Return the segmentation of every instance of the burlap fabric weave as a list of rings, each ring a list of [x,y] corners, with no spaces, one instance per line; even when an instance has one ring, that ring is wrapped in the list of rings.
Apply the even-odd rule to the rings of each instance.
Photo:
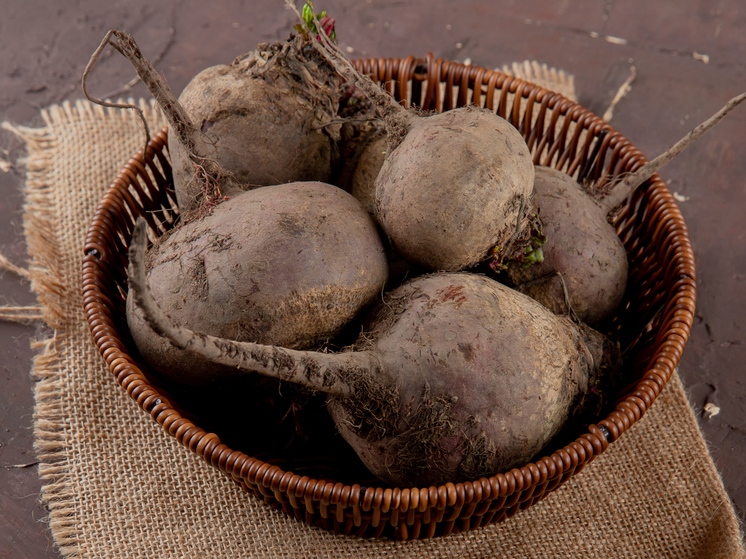
[[[737,518],[711,460],[678,377],[674,376],[648,414],[586,469],[541,502],[504,523],[438,539],[410,542],[362,540],[312,528],[266,506],[181,446],[137,407],[117,384],[96,349],[84,315],[80,286],[82,247],[91,216],[101,196],[131,154],[143,144],[142,130],[133,112],[108,110],[82,102],[51,107],[42,112],[46,125],[39,129],[12,128],[28,142],[25,221],[33,285],[53,334],[39,346],[33,372],[36,378],[35,434],[52,534],[63,556],[92,558],[221,557],[242,558],[390,558],[419,557],[488,558],[631,557],[712,558],[744,556]],[[156,111],[142,103],[155,131],[163,124]]]

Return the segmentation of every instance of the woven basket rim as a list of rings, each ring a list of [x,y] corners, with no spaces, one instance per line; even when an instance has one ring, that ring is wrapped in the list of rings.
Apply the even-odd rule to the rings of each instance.
[[[567,445],[522,466],[487,478],[423,488],[364,487],[293,474],[223,445],[216,434],[207,432],[179,414],[148,380],[129,355],[106,309],[111,303],[101,277],[108,279],[102,263],[110,254],[102,234],[122,215],[112,218],[111,205],[122,204],[128,190],[155,156],[162,157],[168,135],[165,128],[150,141],[147,159],[142,156],[142,149],[129,161],[107,191],[93,217],[85,243],[83,267],[83,292],[85,312],[97,346],[122,388],[147,413],[179,442],[268,502],[297,517],[304,508],[315,515],[330,506],[329,517],[338,520],[344,533],[360,533],[364,515],[385,515],[400,539],[435,536],[436,525],[447,525],[439,534],[502,520],[533,504],[583,469],[645,414],[670,378],[678,364],[693,321],[696,286],[694,259],[686,227],[671,194],[657,174],[650,181],[648,203],[636,192],[616,218],[622,240],[634,237],[638,211],[647,212],[652,206],[657,215],[665,215],[668,225],[653,234],[675,238],[665,277],[675,279],[676,290],[658,311],[670,319],[655,332],[654,350],[645,360],[644,373],[621,395],[617,407]],[[552,107],[551,128],[561,116],[566,120],[557,138],[540,138],[534,129],[527,135],[535,139],[535,152],[557,168],[566,167],[565,172],[590,175],[593,171],[581,169],[582,156],[573,154],[578,147],[581,128],[598,139],[597,145],[609,155],[611,169],[623,162],[625,171],[633,171],[647,161],[641,153],[612,127],[573,101],[526,81],[496,71],[436,59],[430,54],[423,58],[356,60],[356,67],[383,83],[401,85],[388,90],[399,98],[406,97],[406,84],[413,80],[447,84],[444,98],[434,86],[423,95],[446,109],[466,102],[460,89],[457,95],[452,89],[462,82],[477,90],[487,86],[490,97],[500,89],[501,102],[495,111],[512,122],[526,137],[531,115],[521,118],[521,102],[528,101],[543,110]],[[485,520],[488,509],[477,505],[502,501],[497,514]],[[426,523],[427,534],[420,534],[420,519],[433,512],[433,520]],[[577,124],[576,133],[569,139],[568,132],[571,121]],[[416,533],[410,520],[416,511],[418,520]],[[505,99],[514,94],[512,112]],[[456,519],[463,521],[460,528],[454,525]]]

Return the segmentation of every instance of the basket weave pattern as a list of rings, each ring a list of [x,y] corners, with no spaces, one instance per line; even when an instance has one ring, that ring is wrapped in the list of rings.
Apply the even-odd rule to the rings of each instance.
[[[693,319],[696,291],[694,258],[684,221],[669,191],[657,175],[636,191],[616,216],[615,227],[626,248],[630,267],[629,283],[624,302],[610,324],[621,341],[633,382],[620,392],[615,408],[565,447],[514,470],[473,481],[426,488],[365,487],[298,475],[225,446],[216,434],[205,431],[186,418],[149,381],[132,358],[125,316],[127,249],[136,217],[144,216],[154,236],[169,230],[178,218],[167,151],[167,133],[164,129],[152,139],[144,156],[141,151],[127,163],[98,206],[87,234],[83,264],[83,293],[86,316],[98,348],[120,385],[137,404],[183,445],[268,504],[306,522],[347,534],[405,539],[439,536],[501,521],[534,504],[576,474],[643,416],[674,372],[688,338]],[[536,164],[552,166],[600,189],[618,175],[636,170],[647,161],[641,153],[607,123],[561,95],[496,71],[446,61],[424,58],[355,60],[356,68],[373,77],[398,100],[429,110],[444,111],[473,102],[492,110],[513,124],[523,134]]]

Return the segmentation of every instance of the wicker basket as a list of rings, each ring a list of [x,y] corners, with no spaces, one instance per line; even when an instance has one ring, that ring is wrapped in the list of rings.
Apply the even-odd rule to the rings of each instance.
[[[565,446],[519,468],[487,478],[437,487],[399,488],[361,481],[346,484],[328,476],[301,476],[269,461],[227,447],[216,434],[199,427],[172,402],[137,358],[127,330],[124,309],[128,244],[136,216],[143,216],[156,236],[171,228],[177,216],[170,169],[165,153],[168,133],[164,130],[151,140],[145,157],[139,152],[126,165],[97,208],[86,239],[83,269],[83,290],[85,309],[93,336],[113,375],[134,401],[179,442],[264,502],[308,523],[347,534],[402,539],[426,538],[474,529],[503,520],[532,505],[578,473],[645,414],[675,370],[691,329],[696,292],[694,258],[684,221],[669,191],[657,175],[636,192],[616,217],[615,227],[627,250],[630,267],[629,283],[625,300],[609,325],[621,339],[631,380],[611,410]],[[490,108],[511,122],[524,136],[537,164],[548,165],[600,186],[621,173],[633,171],[647,162],[641,153],[607,123],[561,95],[496,71],[435,59],[429,55],[425,58],[357,60],[356,67],[379,81],[399,100],[416,103],[426,110],[446,110],[472,102]]]

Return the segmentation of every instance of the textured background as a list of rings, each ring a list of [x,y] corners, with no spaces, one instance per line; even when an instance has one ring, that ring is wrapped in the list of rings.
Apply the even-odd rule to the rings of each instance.
[[[638,75],[628,96],[617,106],[611,123],[649,157],[656,155],[746,87],[746,4],[741,0],[662,0],[657,2],[596,0],[503,2],[430,0],[426,1],[336,0],[316,4],[337,19],[340,43],[352,56],[398,57],[432,52],[437,56],[493,67],[516,60],[535,59],[575,74],[580,103],[601,115],[634,63]],[[39,109],[54,103],[81,98],[80,77],[90,55],[111,26],[129,31],[178,93],[201,68],[229,61],[261,42],[285,39],[295,20],[280,1],[226,2],[181,1],[100,3],[89,0],[60,3],[38,0],[4,0],[0,28],[0,119],[26,125],[39,125]],[[711,451],[741,517],[746,509],[746,381],[742,370],[746,355],[741,328],[746,322],[744,223],[746,204],[746,109],[741,108],[660,174],[682,198],[680,206],[690,230],[697,261],[699,286],[697,320],[681,364],[681,374],[695,409],[701,410],[708,398],[722,408],[719,415],[700,421]],[[0,518],[0,557],[56,557],[38,497],[39,482],[35,466],[15,467],[35,463],[31,432],[33,405],[31,393],[29,340],[38,334],[36,327],[0,323]],[[0,252],[22,266],[26,252],[21,229],[21,170],[14,163],[23,153],[21,140],[0,130]],[[123,89],[134,75],[123,58],[104,56],[90,82],[91,92],[101,97],[121,92],[139,98],[149,95],[140,83],[125,93]],[[27,286],[10,272],[0,273],[0,303],[21,305],[35,302]]]

